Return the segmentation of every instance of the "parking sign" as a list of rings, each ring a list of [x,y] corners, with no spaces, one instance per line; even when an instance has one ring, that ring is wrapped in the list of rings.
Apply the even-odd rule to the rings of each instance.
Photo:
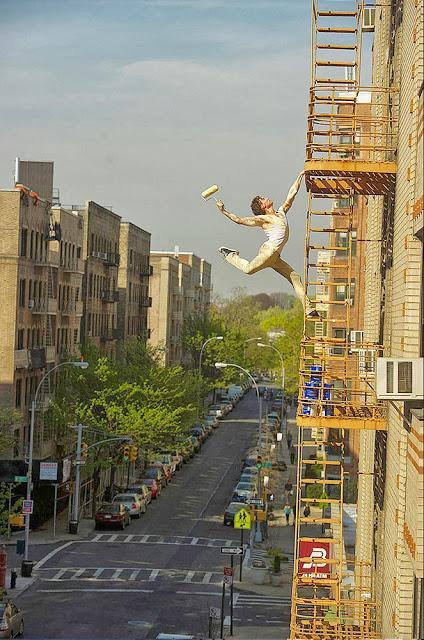
[[[24,500],[22,504],[22,513],[27,514],[32,514],[33,512],[33,500]]]

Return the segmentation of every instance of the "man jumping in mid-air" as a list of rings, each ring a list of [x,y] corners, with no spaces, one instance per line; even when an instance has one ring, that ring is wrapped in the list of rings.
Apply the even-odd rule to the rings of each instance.
[[[276,212],[273,206],[273,201],[266,197],[257,196],[252,200],[251,207],[254,217],[240,217],[226,210],[224,204],[221,200],[217,201],[218,209],[235,223],[251,227],[261,227],[269,239],[260,247],[257,257],[250,261],[241,258],[238,251],[224,247],[219,248],[226,261],[247,274],[251,275],[265,268],[270,267],[287,279],[292,285],[296,295],[305,306],[305,310],[309,317],[319,317],[318,312],[312,308],[309,300],[305,294],[304,288],[300,277],[289,264],[281,259],[280,254],[289,237],[289,231],[286,217],[286,213],[291,207],[300,187],[304,172],[301,172],[289,191],[286,200]]]

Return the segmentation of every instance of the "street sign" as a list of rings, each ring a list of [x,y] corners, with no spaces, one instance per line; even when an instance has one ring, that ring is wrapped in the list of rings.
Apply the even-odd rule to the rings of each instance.
[[[215,607],[209,607],[209,617],[213,619],[219,619],[220,617],[221,611],[219,608]]]
[[[224,576],[232,576],[233,574],[233,568],[229,567],[224,567]]]
[[[27,481],[27,476],[14,476],[14,482],[19,483],[26,483]]]
[[[76,466],[82,466],[86,464],[86,460],[75,460],[74,462],[73,460],[73,465]]]
[[[33,500],[24,500],[22,504],[22,513],[27,514],[32,514],[33,512]]]
[[[316,578],[328,578],[330,574],[330,566],[326,561],[329,556],[330,550],[330,544],[325,542],[318,543],[306,541],[301,541],[299,545],[299,558],[309,558],[309,561],[299,562],[299,573],[304,576]]]
[[[265,462],[263,466],[266,468],[272,468],[272,462]]]
[[[58,479],[58,462],[40,462],[39,479],[42,480],[48,480],[56,482]]]
[[[241,547],[221,547],[221,553],[225,555],[239,555],[243,554],[243,548]]]
[[[230,576],[224,575],[223,579],[223,583],[227,585],[231,585],[233,581],[232,575]]]
[[[251,523],[251,517],[249,512],[245,509],[241,509],[238,513],[235,514],[234,521],[234,529],[250,529]]]

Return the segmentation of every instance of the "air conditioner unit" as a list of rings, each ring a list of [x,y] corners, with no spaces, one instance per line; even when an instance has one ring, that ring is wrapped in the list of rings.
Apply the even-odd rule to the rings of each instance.
[[[403,400],[416,399],[423,399],[423,370],[424,358],[377,358],[377,397],[380,399]]]
[[[367,32],[373,32],[375,29],[375,18],[376,8],[364,8],[363,11],[362,27],[362,31]]]
[[[375,363],[376,349],[357,349],[355,350],[359,355],[359,360],[358,364],[359,368],[359,377],[365,379],[370,378],[374,378],[375,374]]]
[[[29,299],[28,302],[28,309],[33,309],[35,305],[35,300],[33,299]]]

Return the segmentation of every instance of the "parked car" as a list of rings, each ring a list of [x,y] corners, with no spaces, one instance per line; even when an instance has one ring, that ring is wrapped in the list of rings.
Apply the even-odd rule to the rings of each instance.
[[[190,434],[189,439],[194,447],[194,450],[196,454],[200,449],[201,443],[197,437],[193,435],[191,435]]]
[[[167,452],[161,452],[160,454],[159,452],[157,459],[163,463],[166,464],[170,465],[172,475],[174,475],[176,471],[178,466],[177,464],[177,460],[173,457],[171,453]]]
[[[239,483],[241,483],[254,484],[256,487],[257,485],[257,476],[254,476],[247,474],[242,473],[242,474],[239,479]]]
[[[156,479],[155,480],[161,485],[161,489],[167,486],[167,482],[165,477],[161,469],[157,467],[149,467],[145,469],[144,474],[146,478]]]
[[[199,439],[199,440],[202,444],[206,439],[206,432],[202,429],[204,428],[198,427],[197,426],[192,428],[189,431],[190,435],[192,435]]]
[[[213,429],[217,428],[219,426],[219,422],[216,416],[208,415],[205,419],[205,423],[211,426],[212,426]]]
[[[212,425],[205,421],[205,422],[202,423],[202,428],[206,430],[208,438],[213,432],[213,428]]]
[[[23,636],[24,632],[24,626],[23,611],[17,607],[11,599],[4,602],[0,602],[0,638],[13,638]]]
[[[101,504],[95,515],[95,529],[97,530],[104,527],[116,526],[124,530],[130,523],[130,515],[124,503],[116,502],[111,503],[105,503]]]
[[[245,503],[239,502],[231,502],[227,507],[224,513],[223,520],[223,525],[234,525],[234,518],[235,514],[242,509],[246,507]]]
[[[157,480],[150,478],[143,478],[141,481],[150,489],[151,493],[152,499],[156,499],[160,496],[161,490],[161,484]]]
[[[255,483],[253,482],[238,482],[234,490],[234,492],[238,492],[236,491],[241,490],[251,491],[253,493],[251,494],[256,494],[256,490],[257,488]],[[254,495],[250,496],[254,498]]]
[[[223,399],[221,401],[222,406],[223,405],[228,409],[227,412],[228,414],[234,408],[234,404],[231,400]]]
[[[247,503],[248,500],[252,497],[251,493],[253,493],[251,491],[241,490],[237,490],[239,491],[233,493],[231,500],[231,502],[238,502]]]
[[[144,497],[138,494],[134,493],[122,493],[114,497],[113,503],[122,503],[128,511],[131,517],[135,517],[140,518],[143,513],[146,513],[147,507]]]
[[[153,461],[149,464],[149,468],[159,468],[162,472],[165,478],[166,486],[171,481],[172,477],[171,468],[169,465],[161,463],[160,461]]]
[[[253,478],[256,478],[258,475],[259,474],[258,469],[256,466],[245,466],[242,471],[242,475],[247,476],[249,476]]]
[[[146,506],[150,504],[152,500],[152,494],[150,489],[145,483],[139,482],[131,484],[126,490],[127,492],[136,493],[141,496],[143,496],[146,502]]]
[[[184,462],[184,458],[182,450],[173,450],[171,453],[172,459],[175,461],[177,469],[178,470],[182,468]]]
[[[211,405],[208,409],[208,415],[212,415],[217,417],[218,419],[222,417],[223,417],[223,411],[220,405],[214,404],[216,405]]]

